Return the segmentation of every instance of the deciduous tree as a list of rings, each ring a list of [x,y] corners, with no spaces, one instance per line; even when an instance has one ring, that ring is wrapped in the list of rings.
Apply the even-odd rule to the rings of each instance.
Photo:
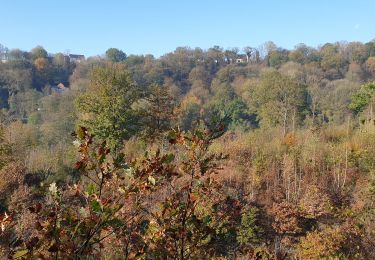
[[[101,138],[108,140],[110,146],[116,150],[121,147],[122,141],[129,138],[136,133],[139,126],[139,121],[136,112],[133,108],[133,104],[139,99],[139,90],[130,78],[129,74],[123,70],[121,66],[114,66],[112,67],[93,69],[91,82],[86,92],[78,97],[76,103],[78,111],[83,115],[82,120],[93,132]]]

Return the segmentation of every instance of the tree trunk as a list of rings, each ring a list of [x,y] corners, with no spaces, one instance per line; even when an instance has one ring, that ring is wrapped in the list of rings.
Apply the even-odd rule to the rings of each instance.
[[[287,118],[287,110],[286,108],[284,112],[283,127],[283,137],[285,137],[286,133]]]

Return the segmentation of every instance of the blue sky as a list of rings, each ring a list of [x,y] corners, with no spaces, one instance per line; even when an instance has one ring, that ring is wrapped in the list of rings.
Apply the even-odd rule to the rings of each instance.
[[[227,48],[249,46],[257,47],[267,41],[272,40],[280,47],[291,48],[302,42],[314,47],[327,42],[334,42],[343,40],[367,42],[375,38],[375,23],[374,18],[375,0],[266,0],[262,1],[240,0],[132,0],[8,0],[0,0],[0,43],[10,48],[20,48],[26,51],[37,45],[41,45],[51,53],[68,51],[89,56],[102,54],[110,47],[116,47],[130,54],[152,54],[159,56],[180,46],[200,47],[204,49],[217,45]]]

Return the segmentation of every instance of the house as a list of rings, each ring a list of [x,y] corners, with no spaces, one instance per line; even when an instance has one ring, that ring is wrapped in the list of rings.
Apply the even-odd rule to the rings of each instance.
[[[84,60],[85,60],[85,56],[83,55],[73,54],[69,54],[68,56],[71,62],[76,62],[78,63]]]
[[[51,87],[51,91],[55,93],[59,93],[59,94],[64,92],[68,90],[68,88],[63,85],[65,84],[61,83],[57,84],[59,85],[53,86]]]
[[[237,55],[235,62],[238,63],[247,63],[248,58],[247,57],[246,55],[242,54],[241,55]]]
[[[2,63],[6,63],[9,59],[8,54],[4,52],[1,52],[0,55],[0,60]]]

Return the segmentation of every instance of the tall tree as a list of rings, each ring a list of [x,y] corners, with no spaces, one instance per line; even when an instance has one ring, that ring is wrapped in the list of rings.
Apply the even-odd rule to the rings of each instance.
[[[371,82],[361,86],[360,90],[352,96],[352,99],[349,108],[353,110],[354,112],[358,113],[364,111],[367,106],[368,108],[368,119],[372,122],[373,122],[374,116],[374,108],[375,99],[374,101],[375,93],[375,82]]]
[[[124,61],[127,57],[125,53],[123,51],[116,48],[109,48],[106,52],[106,58],[111,61],[114,62],[120,62]]]
[[[132,106],[139,98],[139,91],[137,87],[132,81],[128,73],[124,71],[122,66],[115,66],[108,68],[97,68],[92,71],[91,82],[86,92],[79,96],[76,101],[78,111],[86,115],[83,123],[91,128],[94,134],[108,141],[111,147],[116,150],[121,146],[123,140],[130,138],[138,130],[138,118]]]
[[[253,103],[258,114],[258,118],[262,124],[271,126],[278,125],[282,125],[284,136],[291,127],[293,131],[306,105],[306,87],[287,76],[285,76],[276,71],[272,71],[262,75],[261,81],[255,89],[253,95]]]
[[[48,55],[46,50],[41,46],[37,46],[31,50],[32,57],[34,60],[40,58],[47,58]]]
[[[145,130],[147,137],[152,139],[159,138],[160,134],[170,129],[171,125],[171,121],[174,116],[174,110],[175,104],[173,99],[169,93],[167,88],[155,84],[150,87],[149,95],[145,99],[145,104],[142,109],[143,121],[145,125]]]

